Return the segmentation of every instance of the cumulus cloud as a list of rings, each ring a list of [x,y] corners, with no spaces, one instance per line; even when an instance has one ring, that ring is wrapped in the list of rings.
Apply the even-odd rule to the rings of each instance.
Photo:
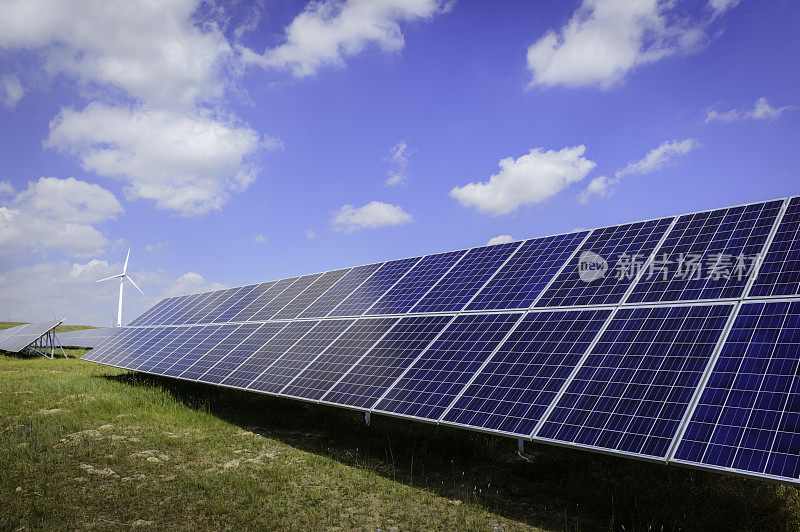
[[[714,17],[721,15],[735,7],[739,4],[741,0],[709,0],[708,5],[712,12]]]
[[[45,68],[52,73],[65,73],[75,76],[85,85],[98,84],[118,87],[137,99],[156,105],[189,107],[199,101],[207,101],[221,96],[224,90],[220,75],[225,63],[232,57],[233,51],[216,23],[211,19],[199,24],[193,18],[202,0],[174,0],[167,2],[132,2],[125,0],[105,0],[101,2],[65,2],[61,0],[1,0],[0,5],[0,48],[29,50],[39,53],[44,59]]]
[[[625,176],[650,173],[661,169],[667,166],[676,164],[690,152],[700,147],[700,143],[696,139],[689,138],[681,141],[673,140],[668,140],[648,152],[642,159],[629,163],[624,167],[616,171],[613,177],[601,176],[592,179],[586,188],[578,196],[579,201],[584,202],[588,201],[591,197],[596,196],[601,198],[610,196],[615,188]]]
[[[406,141],[402,140],[392,146],[388,157],[385,160],[389,161],[394,167],[388,171],[385,185],[392,186],[403,183],[407,178],[406,169],[408,165],[409,149]]]
[[[376,201],[371,202],[358,208],[351,205],[345,205],[333,214],[331,221],[332,230],[350,233],[365,229],[370,229],[407,224],[413,222],[413,217],[399,206]]]
[[[708,111],[705,121],[707,123],[715,121],[729,122],[745,120],[774,120],[780,117],[783,113],[797,109],[797,105],[790,105],[779,107],[774,107],[768,103],[767,98],[761,97],[755,103],[753,109],[734,109],[721,112],[714,109]]]
[[[10,256],[27,251],[39,253],[56,250],[72,256],[83,257],[99,254],[110,242],[96,226],[113,219],[124,211],[114,195],[100,186],[71,178],[63,179],[42,176],[38,181],[28,183],[28,188],[14,195],[6,202],[0,203],[0,255]]]
[[[21,100],[25,93],[25,91],[18,77],[8,73],[0,78],[0,100],[4,105],[10,109],[14,109],[17,103]]]
[[[508,214],[525,205],[538,204],[550,198],[570,185],[585,178],[596,165],[594,161],[584,158],[585,146],[581,145],[557,150],[532,149],[529,153],[515,159],[510,156],[499,161],[500,171],[490,177],[488,181],[469,184],[451,189],[450,195],[466,207],[474,207],[483,212],[497,216]]]
[[[0,320],[21,321],[38,321],[66,317],[69,324],[111,325],[116,315],[118,291],[116,285],[94,282],[98,279],[117,274],[122,270],[122,263],[110,263],[105,260],[94,259],[84,262],[54,261],[19,267],[0,273]],[[225,288],[223,284],[206,281],[201,274],[189,272],[177,278],[160,271],[137,270],[130,273],[148,296],[143,296],[128,286],[125,293],[122,322],[127,323],[163,298],[197,292]]]
[[[584,0],[563,28],[557,31],[551,30],[527,48],[527,64],[532,76],[530,86],[552,86],[561,85],[569,87],[594,86],[609,88],[621,82],[630,71],[639,66],[656,62],[666,57],[696,51],[707,38],[703,27],[680,17],[674,12],[675,3],[667,0]]]
[[[157,208],[172,210],[184,216],[200,215],[219,209],[228,201],[231,193],[245,190],[255,179],[257,169],[251,160],[259,148],[259,136],[255,131],[230,119],[217,117],[202,111],[186,114],[151,108],[122,108],[92,102],[83,110],[64,109],[50,124],[50,133],[45,145],[78,157],[84,168],[103,176],[124,180],[128,197],[155,200]]]
[[[15,190],[12,184],[8,181],[0,181],[0,198],[15,195]]]
[[[486,245],[493,245],[509,243],[514,241],[513,236],[506,234],[502,234],[504,235],[499,235],[492,238],[488,241]]]
[[[260,244],[264,244],[266,243],[266,239],[263,234],[259,233],[251,235],[251,240],[253,243]]]
[[[285,29],[285,43],[259,54],[245,48],[241,49],[243,62],[269,68],[290,69],[294,76],[300,78],[313,75],[322,68],[329,65],[344,67],[346,57],[358,54],[368,47],[374,46],[385,52],[399,52],[406,44],[399,23],[430,19],[449,9],[449,3],[441,0],[323,0],[309,2],[305,9]]]

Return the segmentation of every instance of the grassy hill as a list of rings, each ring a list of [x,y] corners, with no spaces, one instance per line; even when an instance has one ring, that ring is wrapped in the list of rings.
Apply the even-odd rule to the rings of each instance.
[[[74,359],[25,359],[0,355],[0,529],[128,528],[142,524],[157,529],[195,529],[199,528],[321,530],[486,530],[674,530],[796,530],[800,524],[800,499],[796,489],[779,485],[529,443],[525,449],[536,457],[531,463],[518,457],[514,440],[380,417],[367,427],[359,413],[178,381],[138,375]]]

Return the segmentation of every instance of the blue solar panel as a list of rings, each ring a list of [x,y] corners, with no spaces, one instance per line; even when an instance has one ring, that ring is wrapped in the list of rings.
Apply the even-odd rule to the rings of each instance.
[[[680,216],[656,253],[652,268],[648,269],[635,286],[627,302],[652,302],[733,298],[740,297],[750,277],[750,272],[770,233],[781,206],[781,200]]]
[[[218,309],[222,308],[224,310],[225,306],[238,294],[241,288],[233,288],[224,290],[215,298],[209,299],[203,306],[198,308],[187,317],[180,322],[183,324],[204,324],[211,323]]]
[[[396,379],[453,319],[453,316],[434,315],[402,318],[379,342],[367,355],[353,366],[339,383],[335,386],[322,398],[323,402],[367,409],[373,405]]]
[[[179,377],[190,367],[240,326],[238,325],[210,325],[204,326],[202,336],[199,336],[188,351],[184,353],[182,357],[175,360],[173,364],[163,371],[163,375],[175,377]]]
[[[296,317],[330,288],[350,270],[348,268],[324,273],[320,276],[307,288],[282,309],[272,317],[274,319],[292,319]]]
[[[125,368],[129,368],[128,362],[137,358],[144,353],[149,352],[150,347],[162,338],[165,328],[151,328],[147,329],[140,329],[138,334],[133,335],[120,345],[113,357],[107,359],[106,363],[115,366]]]
[[[380,298],[366,313],[370,314],[399,314],[407,312],[435,283],[445,275],[448,271],[467,251],[458,251],[425,256],[393,287]]]
[[[715,305],[672,307],[624,308],[618,311],[537,433],[536,438],[654,458],[664,458],[684,416],[732,310],[733,305]]]
[[[321,353],[343,332],[355,321],[350,319],[320,321],[276,361],[262,372],[247,388],[267,393],[277,394],[317,356]]]
[[[749,295],[757,297],[768,296],[795,296],[800,294],[800,197],[795,197],[790,200],[789,204],[772,242],[764,258],[756,279],[751,288]]]
[[[536,307],[611,304],[618,304],[633,280],[634,269],[630,267],[634,259],[644,261],[650,256],[671,223],[672,217],[662,219],[597,229],[592,232],[575,256],[536,303]],[[607,261],[607,270],[605,275],[586,282],[581,276],[579,265],[583,263],[601,263]]]
[[[511,242],[511,243],[473,248],[442,278],[433,287],[410,311],[416,313],[461,311],[465,306],[496,272],[511,255],[521,246],[521,242]]]
[[[260,324],[244,324],[238,326],[227,336],[220,342],[211,348],[205,349],[199,358],[180,375],[181,378],[193,380],[202,380],[203,375],[235,347],[259,328]]]
[[[465,310],[493,310],[522,309],[530,307],[537,297],[572,254],[588,233],[587,230],[573,233],[534,239],[524,241],[521,247],[467,306]]]
[[[496,313],[483,315],[462,315],[457,317],[431,346],[409,367],[407,372],[391,387],[386,395],[376,406],[376,411],[407,417],[437,420],[464,387],[467,382],[486,360],[522,315],[521,313]]]
[[[158,325],[175,324],[177,319],[183,316],[202,301],[214,296],[214,292],[193,294],[179,298],[174,305],[167,309],[162,313],[150,319],[146,325],[151,326]]]
[[[249,319],[253,321],[265,321],[270,319],[279,311],[319,278],[322,274],[313,274],[300,277],[283,291],[265,305]]]
[[[300,314],[299,318],[318,318],[327,316],[335,307],[341,303],[370,277],[377,270],[381,267],[382,263],[377,263],[353,268],[332,287]]]
[[[292,381],[281,391],[281,395],[290,396],[313,400],[318,400],[357,362],[370,350],[396,322],[399,318],[365,318],[357,321],[338,338],[321,354],[315,359]]]
[[[143,329],[133,328],[123,328],[120,332],[97,347],[85,354],[81,359],[99,363],[104,363],[115,356],[119,349],[129,338]]]
[[[169,351],[164,350],[158,357],[158,360],[150,360],[145,363],[149,368],[145,370],[143,366],[138,368],[137,371],[146,371],[154,374],[163,375],[168,369],[188,355],[193,347],[197,344],[201,342],[216,329],[216,327],[207,325],[197,325],[186,328],[190,335],[180,344],[176,343],[170,347]]]
[[[371,306],[390,288],[417,263],[420,261],[420,257],[386,262],[371,276],[334,309],[328,316],[355,316],[362,315]]]
[[[198,379],[204,382],[217,384],[221,382],[235,369],[239,366],[257,350],[276,335],[280,330],[286,326],[286,323],[265,323],[257,328],[251,335],[247,337],[240,343],[229,350],[217,363]]]
[[[586,351],[602,326],[611,314],[611,310],[587,310],[583,311],[550,311],[529,313],[522,321],[443,418],[443,422],[527,437],[531,435],[538,422]]]
[[[234,303],[228,307],[214,319],[214,323],[227,323],[235,320],[233,319],[247,308],[257,299],[262,296],[275,284],[274,280],[270,282],[254,285],[251,290],[244,294]]]
[[[753,474],[778,477],[797,482],[800,472],[800,301],[743,304],[712,371],[674,456],[678,461]]]
[[[222,297],[225,290],[219,290],[217,291],[198,294],[186,300],[186,303],[177,308],[167,316],[163,317],[159,324],[171,325],[193,323],[198,323],[195,318],[199,313],[204,312],[208,304]]]
[[[245,388],[273,363],[286,352],[318,322],[309,320],[291,322],[271,339],[266,342],[243,363],[233,371],[221,382],[224,385],[240,388]]]
[[[159,345],[152,346],[146,356],[136,364],[132,362],[130,368],[137,371],[148,372],[152,372],[153,368],[171,353],[198,332],[199,327],[186,327],[177,329],[174,333],[166,335],[170,340],[166,343],[161,343],[162,348],[158,349]]]
[[[136,326],[145,324],[150,318],[165,310],[170,305],[174,303],[177,298],[165,298],[139,316],[129,323],[129,326]]]
[[[238,313],[229,320],[232,322],[237,322],[250,321],[254,316],[259,311],[266,305],[285,290],[299,278],[295,277],[293,278],[283,279],[270,283],[265,283],[269,286],[260,285],[259,294],[247,305]]]
[[[240,310],[244,307],[239,303],[244,297],[255,289],[256,285],[249,285],[231,290],[229,296],[223,300],[212,309],[209,310],[201,319],[203,323],[223,323],[221,316],[235,307]]]

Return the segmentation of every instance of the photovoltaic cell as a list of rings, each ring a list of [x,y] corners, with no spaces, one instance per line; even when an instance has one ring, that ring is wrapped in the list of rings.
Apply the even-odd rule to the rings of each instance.
[[[169,352],[165,351],[158,357],[160,360],[150,360],[145,363],[149,366],[148,372],[159,375],[164,375],[166,371],[178,362],[184,359],[195,345],[203,341],[206,337],[211,335],[219,327],[207,325],[197,325],[186,328],[188,335],[182,343],[176,343],[170,347]],[[145,371],[141,366],[137,371]]]
[[[655,255],[652,265],[639,280],[628,298],[627,302],[652,302],[715,299],[740,297],[749,279],[750,271],[761,253],[783,202],[781,200],[761,203],[680,216]]]
[[[159,313],[164,310],[167,306],[172,305],[176,298],[165,298],[160,301],[155,305],[143,313],[130,322],[129,326],[135,326],[143,324],[151,317]]]
[[[280,394],[314,400],[320,399],[372,346],[397,322],[398,318],[364,318],[357,321],[338,338],[321,354],[308,365]]]
[[[219,361],[204,374],[199,378],[204,382],[217,384],[221,382],[235,369],[249,357],[259,348],[274,337],[282,328],[286,326],[286,323],[266,323],[259,326],[252,334],[237,345],[229,350]]]
[[[184,329],[173,327],[163,327],[154,329],[154,334],[149,341],[139,345],[135,348],[129,348],[125,357],[118,359],[116,363],[118,367],[134,370],[154,354],[160,351],[175,339]]]
[[[140,329],[132,329],[133,333],[120,342],[114,350],[105,358],[104,363],[110,365],[118,367],[125,367],[125,361],[134,357],[143,349],[147,349],[151,343],[155,341],[159,330],[163,330],[163,328],[142,328]]]
[[[152,326],[174,324],[176,319],[184,314],[201,300],[204,300],[212,296],[211,292],[205,293],[192,294],[178,298],[175,305],[154,316],[145,323],[146,326]]]
[[[642,308],[623,308],[618,311],[537,433],[536,438],[633,454],[644,457],[664,459],[732,310],[733,305],[718,305]]]
[[[279,311],[319,278],[322,275],[318,273],[300,277],[283,291],[258,311],[251,319],[254,321],[265,321],[271,319],[273,315]]]
[[[199,358],[180,375],[181,378],[193,380],[202,380],[203,375],[235,347],[259,328],[261,324],[244,324],[238,326],[227,336],[222,341],[211,348],[206,350]]]
[[[291,322],[271,339],[266,342],[245,361],[222,381],[223,385],[241,388],[245,388],[273,363],[286,352],[318,322],[309,320]]]
[[[197,309],[189,319],[183,322],[185,324],[204,324],[211,323],[214,315],[220,307],[224,308],[240,292],[241,288],[230,288],[222,291],[219,296],[210,300],[201,308]]]
[[[246,295],[254,290],[255,285],[248,285],[237,289],[233,289],[230,295],[214,308],[207,313],[202,319],[203,323],[224,323],[224,320],[220,319],[223,314],[235,308],[239,310],[245,307],[239,303]]]
[[[260,291],[256,298],[231,319],[229,320],[233,322],[249,321],[266,305],[295,282],[298,278],[294,277],[276,281]]]
[[[213,321],[216,323],[225,323],[234,321],[234,317],[238,315],[251,305],[255,300],[263,296],[275,283],[275,281],[270,281],[270,282],[258,284],[250,291],[245,294],[234,304],[230,306]]]
[[[519,249],[467,306],[465,310],[493,310],[522,309],[530,307],[536,298],[584,239],[588,232],[582,231],[568,234],[528,240],[524,241]]]
[[[800,197],[795,197],[790,200],[789,204],[772,242],[765,256],[757,276],[751,288],[749,296],[753,297],[774,296],[795,296],[800,294]]]
[[[336,386],[322,398],[323,402],[367,409],[373,405],[396,379],[436,337],[453,318],[453,316],[434,315],[402,318],[363,359],[356,363]]]
[[[362,315],[371,306],[390,288],[418,262],[420,257],[397,260],[384,263],[378,270],[330,312],[329,316],[355,316]]]
[[[131,368],[137,371],[148,372],[154,372],[153,368],[166,358],[172,352],[192,337],[199,331],[200,327],[187,327],[178,329],[167,337],[173,338],[164,345],[160,350],[155,346],[151,347],[149,354],[136,366]]]
[[[366,313],[371,314],[401,314],[406,312],[440,279],[444,276],[447,272],[467,252],[462,250],[423,257],[398,283],[382,296]]]
[[[204,311],[208,303],[217,299],[224,293],[224,289],[219,291],[197,294],[188,298],[185,303],[160,319],[158,323],[154,323],[154,325],[171,325],[191,323],[197,323],[195,318],[198,313]]]
[[[582,311],[550,311],[529,313],[516,328],[445,416],[443,422],[529,437],[539,421],[609,316],[611,310],[586,310]]]
[[[382,265],[382,263],[377,263],[353,268],[334,285],[318,299],[299,315],[300,318],[317,318],[327,316],[335,307],[341,303]]]
[[[112,337],[107,340],[97,347],[86,353],[81,359],[99,363],[104,363],[106,359],[111,358],[114,354],[117,347],[133,334],[140,329],[132,328],[122,328]]]
[[[480,367],[519,319],[521,313],[496,313],[485,315],[462,315],[457,317],[434,343],[411,365],[406,373],[391,387],[386,395],[376,406],[377,411],[408,417],[437,420],[458,394],[471,377]]]
[[[578,252],[536,303],[536,307],[611,304],[618,304],[633,280],[629,264],[635,256],[644,261],[653,251],[671,223],[672,217],[605,228],[594,230]],[[592,262],[606,260],[608,269],[606,275],[587,282],[582,279],[579,272],[579,264],[583,262]],[[619,275],[623,270],[626,275]]]
[[[198,337],[197,341],[193,343],[187,351],[169,367],[162,372],[164,376],[180,377],[183,373],[240,326],[238,325],[209,325],[203,327],[202,337]]]
[[[252,382],[247,388],[267,393],[278,394],[284,386],[302,371],[315,357],[321,353],[343,332],[355,321],[353,319],[320,321],[296,343]]]
[[[520,247],[521,242],[507,243],[470,249],[462,259],[442,278],[431,289],[410,311],[416,313],[460,311],[514,252]]]
[[[330,288],[349,271],[348,268],[324,273],[316,279],[316,281],[307,288],[276,314],[274,315],[273,319],[294,319],[304,310]]]
[[[800,375],[798,362],[800,358],[800,301],[743,304],[717,360],[675,454],[675,460],[715,468],[732,470],[762,476],[770,476],[797,482],[800,475]]]

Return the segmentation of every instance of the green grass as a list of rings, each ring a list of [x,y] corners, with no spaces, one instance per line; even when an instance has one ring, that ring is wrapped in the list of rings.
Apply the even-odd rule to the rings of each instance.
[[[62,324],[56,327],[56,332],[65,332],[85,329],[98,328],[93,326],[79,325],[68,325]],[[0,322],[0,330],[7,328],[13,327],[26,324],[27,322]]]
[[[132,524],[148,524],[157,529],[236,529],[485,530],[499,529],[594,530],[797,530],[800,525],[800,500],[796,489],[780,485],[528,443],[526,450],[537,458],[531,463],[518,459],[514,440],[376,416],[368,428],[359,413],[208,386],[135,374],[74,359],[0,358],[0,529],[130,528]]]

